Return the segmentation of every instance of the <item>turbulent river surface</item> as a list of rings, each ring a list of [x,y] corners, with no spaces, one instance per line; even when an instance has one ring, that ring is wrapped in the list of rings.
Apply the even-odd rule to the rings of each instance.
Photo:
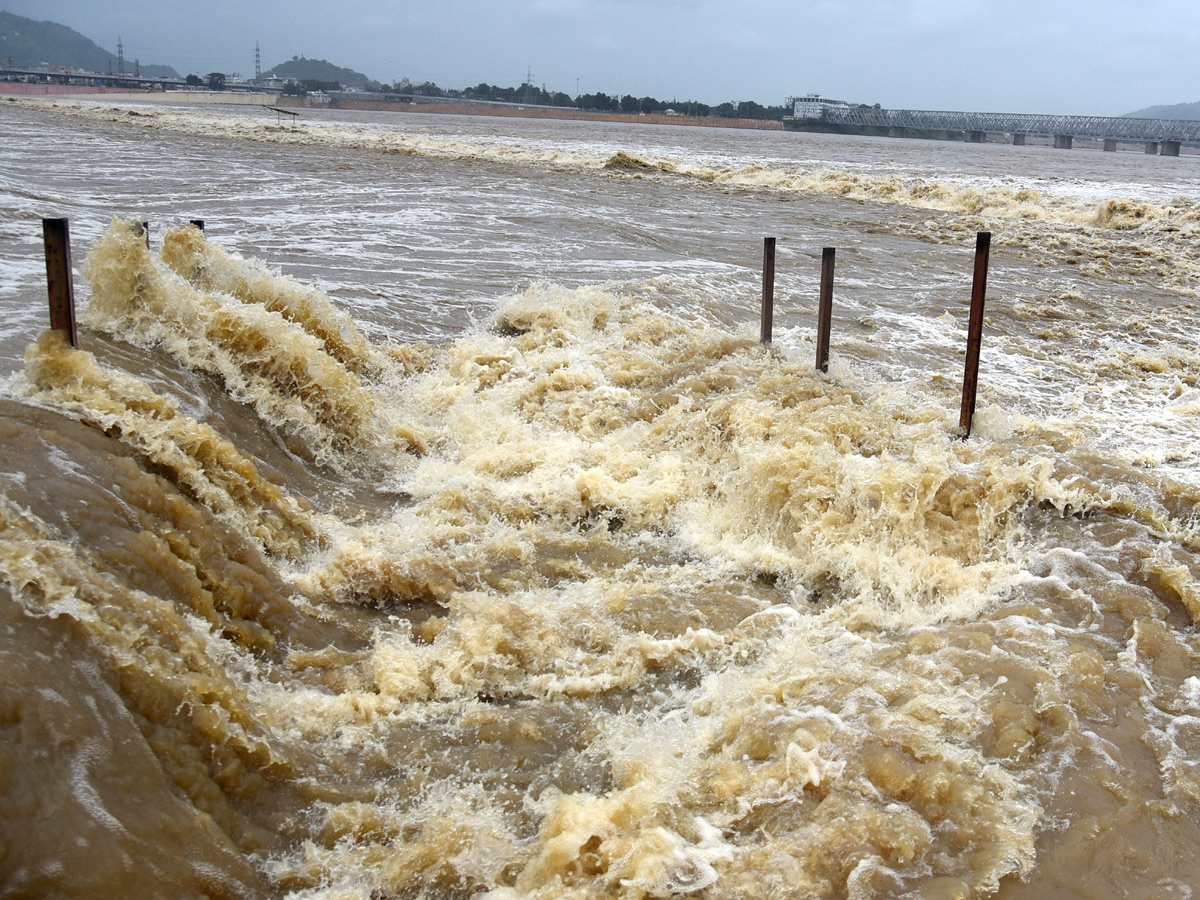
[[[1200,158],[694,128],[306,111],[294,126],[265,110],[0,100],[0,897],[418,898],[1190,898],[1200,891],[1200,309]],[[975,232],[993,233],[978,411],[970,440],[956,435]],[[47,330],[41,217],[70,218],[80,327],[78,350]],[[821,247],[838,248],[830,368],[813,368]],[[778,237],[774,342],[757,341],[762,237]]]

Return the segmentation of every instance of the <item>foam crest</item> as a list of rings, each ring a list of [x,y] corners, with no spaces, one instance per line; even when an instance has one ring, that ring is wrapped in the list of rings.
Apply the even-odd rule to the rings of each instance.
[[[140,346],[160,346],[184,365],[220,378],[233,397],[254,407],[263,419],[280,430],[292,451],[326,465],[363,464],[387,445],[386,431],[378,419],[375,399],[358,377],[326,353],[321,340],[287,323],[282,315],[219,293],[207,294],[196,290],[151,256],[140,234],[126,223],[114,222],[89,252],[86,273],[93,291],[80,321]]]
[[[676,546],[714,564],[789,579],[800,594],[874,600],[880,608],[953,608],[953,598],[984,596],[1013,572],[1010,551],[1022,531],[1016,514],[1031,502],[1079,506],[1087,502],[1055,479],[1052,461],[1003,444],[981,448],[955,440],[947,414],[900,390],[835,382],[745,336],[666,316],[634,300],[591,289],[570,291],[542,285],[512,299],[496,314],[503,334],[466,337],[447,353],[447,369],[415,384],[425,406],[436,403],[446,424],[445,452],[420,463],[408,483],[421,517],[507,523],[516,533],[578,522],[590,532],[603,523],[608,540],[620,544],[629,533],[670,533]]]
[[[549,795],[539,834],[539,850],[504,897],[587,896],[597,889],[619,896],[667,897],[712,888],[715,896],[736,897],[788,892],[812,896],[895,895],[952,883],[986,896],[1004,876],[1027,873],[1033,858],[1032,831],[1041,815],[1032,787],[970,744],[971,733],[990,728],[999,703],[988,699],[988,685],[968,680],[949,693],[942,679],[951,663],[925,651],[914,655],[911,669],[872,641],[848,637],[839,625],[817,621],[787,629],[779,646],[758,667],[713,673],[688,704],[659,718],[615,720],[604,744],[612,755],[615,789],[604,795]],[[885,652],[899,669],[880,680],[878,653]]]
[[[1029,872],[1047,773],[995,762],[1038,758],[1044,711],[996,679],[1013,661],[975,664],[928,624],[981,616],[1022,571],[1025,512],[1099,503],[1083,486],[1063,484],[1050,462],[1011,443],[959,442],[945,416],[910,394],[862,389],[816,374],[743,336],[668,316],[627,296],[541,285],[511,299],[496,312],[500,332],[471,333],[446,351],[444,367],[412,379],[409,400],[440,415],[446,433],[410,477],[413,502],[389,523],[334,546],[305,577],[306,591],[379,604],[411,619],[412,629],[378,640],[359,665],[362,693],[346,697],[330,720],[344,737],[424,704],[588,701],[606,706],[654,696],[653,707],[608,714],[584,758],[610,772],[607,790],[546,791],[538,802],[535,841],[495,840],[495,813],[439,812],[435,828],[478,840],[505,863],[467,851],[414,858],[423,838],[401,841],[415,815],[339,806],[352,841],[325,839],[309,858],[288,863],[289,876],[313,891],[335,872],[358,872],[360,891],[426,885],[492,890],[499,897],[671,896],[708,890],[715,896],[754,896],[773,891],[884,894],[923,887],[990,893],[1003,877]],[[749,584],[778,581],[791,605],[782,609],[754,596]],[[376,866],[383,858],[404,858],[402,869]],[[879,631],[900,629],[899,645]]]
[[[60,332],[48,331],[26,351],[26,372],[34,398],[73,414],[136,448],[157,471],[167,474],[176,485],[231,526],[256,538],[269,552],[295,557],[316,534],[309,509],[262,476],[255,464],[212,427],[184,414],[172,400],[154,392],[146,383],[118,372],[102,369],[91,354],[72,349]]]
[[[382,364],[377,352],[369,346],[348,315],[336,309],[327,296],[316,289],[269,269],[257,260],[249,260],[208,241],[201,230],[189,225],[173,229],[164,234],[160,256],[169,267],[199,290],[231,295],[244,303],[256,303],[292,322],[321,341],[325,352],[359,375],[378,374]]]

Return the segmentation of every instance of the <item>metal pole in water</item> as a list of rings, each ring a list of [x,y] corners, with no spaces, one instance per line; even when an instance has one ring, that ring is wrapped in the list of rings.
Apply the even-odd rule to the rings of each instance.
[[[767,236],[764,240],[762,288],[762,305],[760,339],[760,343],[768,343],[772,342],[776,238]]]
[[[826,372],[828,367],[834,275],[836,250],[832,247],[823,248],[822,257],[817,336],[816,367],[820,372]]]
[[[43,219],[43,228],[49,300],[50,325],[52,329],[64,331],[71,346],[77,346],[77,338],[74,308],[73,283],[71,267],[69,235],[69,224],[66,218],[54,219]]]
[[[964,441],[970,435],[975,408],[983,322],[984,306],[991,237],[990,232],[979,232],[977,238],[966,355],[959,432]]]

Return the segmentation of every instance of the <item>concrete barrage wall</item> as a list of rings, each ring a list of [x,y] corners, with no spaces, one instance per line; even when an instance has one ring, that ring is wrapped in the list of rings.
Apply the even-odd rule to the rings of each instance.
[[[70,85],[47,83],[0,82],[0,95],[25,96],[59,96],[109,94],[142,94],[142,91],[132,91],[128,88],[118,88],[88,85]]]
[[[278,97],[273,94],[202,91],[139,91],[126,88],[11,82],[0,82],[0,96],[95,97],[101,95],[106,99],[115,101],[124,100],[143,102],[273,106]]]

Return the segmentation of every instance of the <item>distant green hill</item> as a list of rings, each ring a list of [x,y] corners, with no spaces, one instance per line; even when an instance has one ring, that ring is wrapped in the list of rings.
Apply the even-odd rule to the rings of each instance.
[[[353,70],[336,66],[324,60],[307,58],[299,56],[278,65],[263,74],[264,77],[278,77],[282,79],[289,79],[299,82],[307,80],[332,83],[336,82],[346,87],[365,88],[376,85],[366,75]]]
[[[1200,101],[1195,102],[1153,106],[1124,115],[1125,117],[1191,120],[1200,120]]]
[[[47,21],[37,21],[0,10],[0,62],[7,66],[9,59],[17,68],[38,68],[44,66],[66,66],[93,72],[104,73],[117,71],[118,59],[116,55],[98,46],[94,42],[68,27]],[[177,72],[168,65],[138,65],[142,74],[155,77],[179,77]],[[126,72],[132,73],[135,61],[125,59]]]

